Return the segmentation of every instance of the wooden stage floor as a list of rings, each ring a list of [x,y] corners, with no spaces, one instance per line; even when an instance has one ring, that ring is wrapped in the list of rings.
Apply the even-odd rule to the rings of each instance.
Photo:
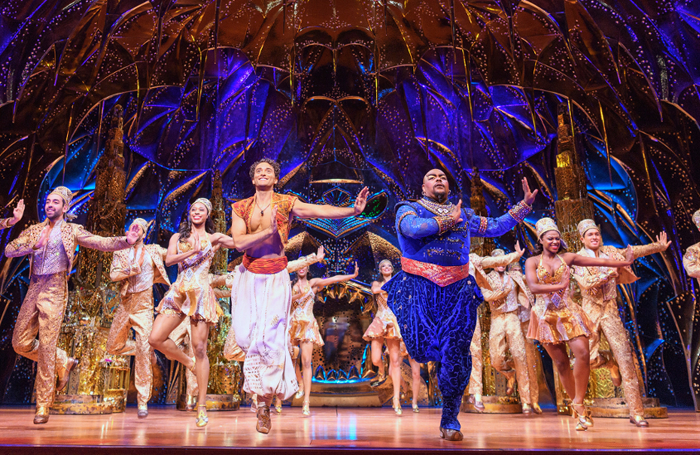
[[[195,427],[194,414],[178,411],[171,407],[151,408],[148,419],[138,421],[135,408],[130,408],[124,413],[102,416],[51,416],[48,424],[37,426],[32,424],[33,412],[32,408],[0,408],[0,454],[13,453],[51,454],[58,453],[161,453],[171,455],[179,453],[197,454],[219,449],[251,449],[257,453],[325,453],[340,449],[358,449],[365,453],[371,452],[392,453],[418,451],[479,451],[483,453],[509,451],[536,451],[540,453],[567,451],[610,453],[626,451],[679,451],[700,449],[700,415],[688,410],[669,412],[669,419],[651,421],[650,428],[638,429],[623,419],[596,419],[594,427],[586,432],[576,432],[573,418],[556,415],[552,409],[539,416],[459,414],[466,440],[460,442],[448,442],[440,439],[438,431],[440,409],[422,408],[418,415],[405,408],[403,417],[396,417],[391,408],[372,409],[362,408],[312,408],[312,416],[302,417],[300,408],[285,407],[281,415],[272,414],[273,428],[269,436],[255,432],[255,416],[247,408],[232,412],[209,412],[210,424],[202,430]]]

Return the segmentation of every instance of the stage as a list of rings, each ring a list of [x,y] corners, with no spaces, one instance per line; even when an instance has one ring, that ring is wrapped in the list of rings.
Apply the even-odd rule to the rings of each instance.
[[[272,412],[273,427],[269,436],[255,432],[255,415],[246,408],[235,412],[209,412],[210,424],[202,430],[195,427],[194,413],[185,413],[170,407],[153,407],[147,420],[137,420],[135,408],[130,408],[124,413],[101,416],[78,416],[52,415],[47,425],[32,425],[33,411],[30,407],[0,409],[0,453],[34,453],[39,449],[41,454],[70,453],[141,453],[195,454],[220,449],[247,449],[257,453],[324,453],[341,449],[388,453],[424,451],[478,451],[482,453],[530,450],[540,453],[566,451],[606,453],[629,451],[680,451],[700,449],[700,416],[690,410],[670,411],[668,419],[651,420],[649,429],[637,429],[625,419],[596,419],[594,427],[586,432],[576,432],[573,418],[556,415],[552,409],[539,416],[512,415],[460,414],[465,438],[463,442],[448,442],[440,439],[438,430],[440,408],[422,408],[418,415],[405,407],[403,417],[396,417],[391,408],[371,409],[345,408],[313,408],[311,417],[302,417],[300,408],[285,407],[281,415]]]

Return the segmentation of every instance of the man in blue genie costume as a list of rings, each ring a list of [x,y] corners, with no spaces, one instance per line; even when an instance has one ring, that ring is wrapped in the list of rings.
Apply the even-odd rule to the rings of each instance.
[[[382,287],[389,293],[388,304],[395,314],[409,354],[418,362],[440,361],[438,383],[443,396],[443,406],[440,427],[441,437],[453,441],[463,440],[458,419],[462,397],[469,380],[471,366],[470,343],[476,322],[476,309],[483,299],[474,277],[469,275],[470,236],[493,237],[502,235],[520,223],[531,210],[537,191],[531,192],[526,179],[522,180],[524,199],[510,209],[508,213],[498,218],[478,217],[471,208],[461,208],[461,199],[456,205],[448,200],[449,184],[444,172],[434,168],[423,177],[423,197],[416,202],[403,201],[397,204],[396,226],[402,257],[402,271]]]

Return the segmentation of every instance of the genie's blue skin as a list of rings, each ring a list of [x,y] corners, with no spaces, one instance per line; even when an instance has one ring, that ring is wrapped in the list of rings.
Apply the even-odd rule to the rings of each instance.
[[[460,424],[457,418],[463,394],[468,383],[471,369],[470,343],[476,323],[476,308],[482,302],[483,298],[474,278],[470,276],[442,287],[422,276],[402,271],[382,287],[389,293],[388,304],[396,315],[401,333],[407,349],[412,358],[421,363],[436,361],[440,362],[438,381],[443,397],[442,417],[440,426],[445,429],[460,430]],[[463,221],[441,235],[439,224],[434,214],[419,203],[402,202],[397,205],[396,228],[403,257],[426,263],[442,266],[457,266],[469,264],[470,236],[495,237],[505,234],[520,222],[509,213],[497,218],[480,217],[467,207],[461,210]],[[519,211],[519,218],[530,208]]]

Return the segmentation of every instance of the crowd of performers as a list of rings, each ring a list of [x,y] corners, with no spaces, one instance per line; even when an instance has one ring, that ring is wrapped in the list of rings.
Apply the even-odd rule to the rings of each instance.
[[[309,277],[308,266],[323,259],[323,250],[289,263],[284,253],[292,218],[343,218],[358,215],[365,209],[369,189],[362,188],[352,207],[307,204],[292,195],[274,193],[281,169],[275,161],[263,159],[249,168],[256,195],[233,204],[230,235],[214,232],[209,199],[197,199],[167,248],[143,243],[149,223],[136,218],[123,237],[107,238],[94,235],[68,220],[72,194],[65,186],[56,188],[45,198],[45,220],[26,229],[5,248],[6,257],[31,256],[30,284],[16,321],[12,341],[15,352],[37,362],[35,424],[46,423],[56,390],[62,389],[78,362],[57,346],[68,294],[67,280],[78,246],[115,252],[109,277],[120,284],[121,302],[116,310],[107,343],[109,354],[135,355],[135,385],[138,395],[138,418],[147,418],[156,350],[186,367],[188,394],[197,395],[197,427],[207,426],[206,395],[209,373],[207,346],[209,330],[222,314],[216,298],[230,293],[232,321],[224,349],[226,359],[243,361],[244,391],[253,395],[259,433],[271,430],[270,406],[276,401],[303,397],[302,415],[309,415],[312,349],[324,344],[313,311],[315,297],[324,287],[358,277],[357,264],[353,274],[322,278]],[[477,410],[483,411],[481,336],[476,309],[484,299],[489,304],[492,318],[489,336],[490,363],[507,378],[507,393],[512,394],[517,381],[523,414],[539,413],[535,339],[549,354],[569,397],[577,430],[586,431],[594,423],[584,403],[591,368],[609,368],[614,385],[623,385],[632,424],[647,427],[634,362],[634,352],[616,306],[616,286],[637,280],[630,266],[636,258],[666,250],[670,243],[663,231],[652,244],[621,249],[603,245],[600,229],[593,220],[581,220],[577,229],[584,247],[577,253],[569,252],[553,218],[536,221],[537,251],[525,261],[524,275],[519,264],[524,252],[516,242],[512,254],[498,248],[484,258],[470,252],[470,237],[499,237],[512,229],[529,214],[537,193],[522,179],[524,199],[499,218],[483,217],[449,200],[449,184],[445,173],[435,168],[424,175],[421,200],[397,204],[396,227],[401,254],[401,269],[396,275],[389,259],[379,262],[379,280],[371,284],[377,305],[375,316],[363,337],[371,346],[372,363],[380,370],[371,385],[381,384],[389,375],[393,382],[393,410],[400,416],[401,363],[407,355],[413,375],[413,412],[420,412],[417,403],[421,363],[439,362],[437,377],[443,400],[440,437],[455,441],[463,439],[458,416],[466,387]],[[208,272],[215,253],[221,247],[245,252],[242,263],[227,275],[214,276]],[[700,277],[700,246],[690,247],[683,260],[689,276]],[[156,282],[171,286],[156,309],[157,317],[153,321],[153,286]],[[20,200],[11,219],[0,220],[0,229],[14,225],[23,217],[24,203]],[[582,290],[581,306],[573,302],[569,290],[572,276]],[[178,264],[178,277],[171,285],[164,267]],[[601,332],[609,342],[613,356],[602,353],[599,344]],[[388,373],[382,360],[384,344],[390,360]],[[188,351],[180,348],[186,336],[191,339]],[[700,229],[700,210],[692,218]]]

